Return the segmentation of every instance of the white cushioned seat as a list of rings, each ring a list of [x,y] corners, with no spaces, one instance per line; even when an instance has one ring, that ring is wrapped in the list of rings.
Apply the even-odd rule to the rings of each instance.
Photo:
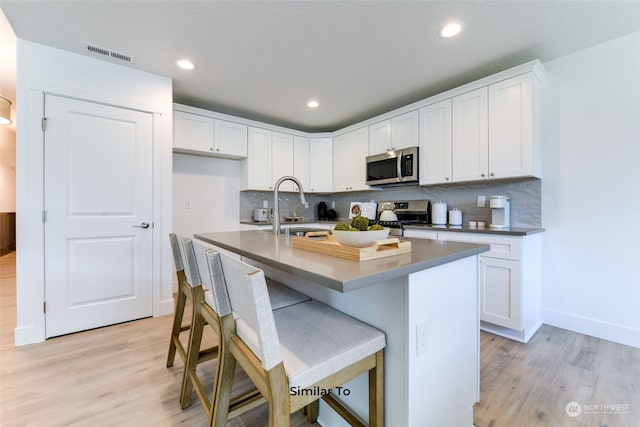
[[[317,301],[312,300],[306,303],[290,306],[273,312],[284,366],[291,387],[305,388],[330,375],[385,347],[385,336],[383,332]]]

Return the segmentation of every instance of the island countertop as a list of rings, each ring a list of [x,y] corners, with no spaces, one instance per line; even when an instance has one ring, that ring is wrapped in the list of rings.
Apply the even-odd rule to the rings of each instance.
[[[299,237],[288,237],[284,235],[274,236],[271,231],[259,230],[257,231],[245,231],[202,233],[194,234],[195,238],[262,263],[284,271],[294,276],[304,278],[340,292],[347,292],[374,284],[386,280],[400,277],[488,251],[489,245],[404,238],[412,243],[411,253],[392,256],[375,260],[359,262],[294,248],[291,241]]]

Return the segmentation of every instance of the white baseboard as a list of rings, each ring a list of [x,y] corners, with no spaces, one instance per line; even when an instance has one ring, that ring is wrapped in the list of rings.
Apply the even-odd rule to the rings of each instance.
[[[14,330],[14,346],[18,347],[31,344],[43,342],[45,341],[45,337],[44,332],[40,330],[33,325],[21,327],[16,327]]]
[[[542,310],[542,323],[576,332],[636,348],[640,348],[640,329],[636,329],[625,326],[567,313],[550,310]]]
[[[153,317],[157,317],[169,314],[173,314],[174,310],[175,304],[174,298],[172,298],[161,301],[158,307],[158,310],[154,310]]]

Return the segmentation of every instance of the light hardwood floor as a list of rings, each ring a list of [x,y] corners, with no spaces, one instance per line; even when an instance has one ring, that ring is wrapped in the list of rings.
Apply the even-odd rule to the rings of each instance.
[[[203,426],[205,421],[198,399],[194,397],[192,406],[182,412],[179,407],[178,394],[183,365],[178,357],[173,368],[166,369],[165,364],[172,316],[151,318],[51,339],[43,343],[16,348],[12,345],[15,325],[15,252],[0,258],[0,426],[9,426]],[[640,427],[640,350],[544,325],[527,346],[483,332],[481,339],[481,400],[475,407],[475,427],[549,426]],[[258,408],[227,424],[233,427],[266,426],[266,409]],[[566,405],[577,401],[583,413],[573,418],[566,414]],[[584,405],[590,405],[591,412],[607,412],[594,405],[619,405],[609,413],[585,413]],[[309,426],[300,413],[292,416],[292,426]],[[198,368],[203,378],[212,373],[212,361]],[[240,372],[240,388],[248,384]]]

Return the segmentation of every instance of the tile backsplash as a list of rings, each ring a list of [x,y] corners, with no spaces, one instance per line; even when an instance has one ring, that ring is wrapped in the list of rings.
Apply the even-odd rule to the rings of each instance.
[[[348,218],[351,201],[363,202],[376,201],[423,200],[447,202],[448,209],[457,208],[463,211],[463,224],[472,221],[485,221],[489,225],[491,218],[491,211],[489,207],[489,198],[493,195],[507,195],[511,200],[511,227],[540,227],[542,223],[541,216],[541,179],[525,179],[527,180],[456,184],[424,187],[416,185],[389,187],[382,187],[378,190],[321,195],[313,194],[305,194],[310,207],[306,209],[301,205],[298,193],[280,192],[280,208],[281,216],[289,216],[292,211],[306,219],[317,219],[316,213],[318,202],[325,201],[329,209],[335,204],[338,220]],[[240,193],[240,217],[242,221],[251,221],[254,208],[262,208],[266,199],[269,208],[273,207],[273,192],[245,191]],[[477,196],[485,196],[486,204],[484,208],[477,207]]]

